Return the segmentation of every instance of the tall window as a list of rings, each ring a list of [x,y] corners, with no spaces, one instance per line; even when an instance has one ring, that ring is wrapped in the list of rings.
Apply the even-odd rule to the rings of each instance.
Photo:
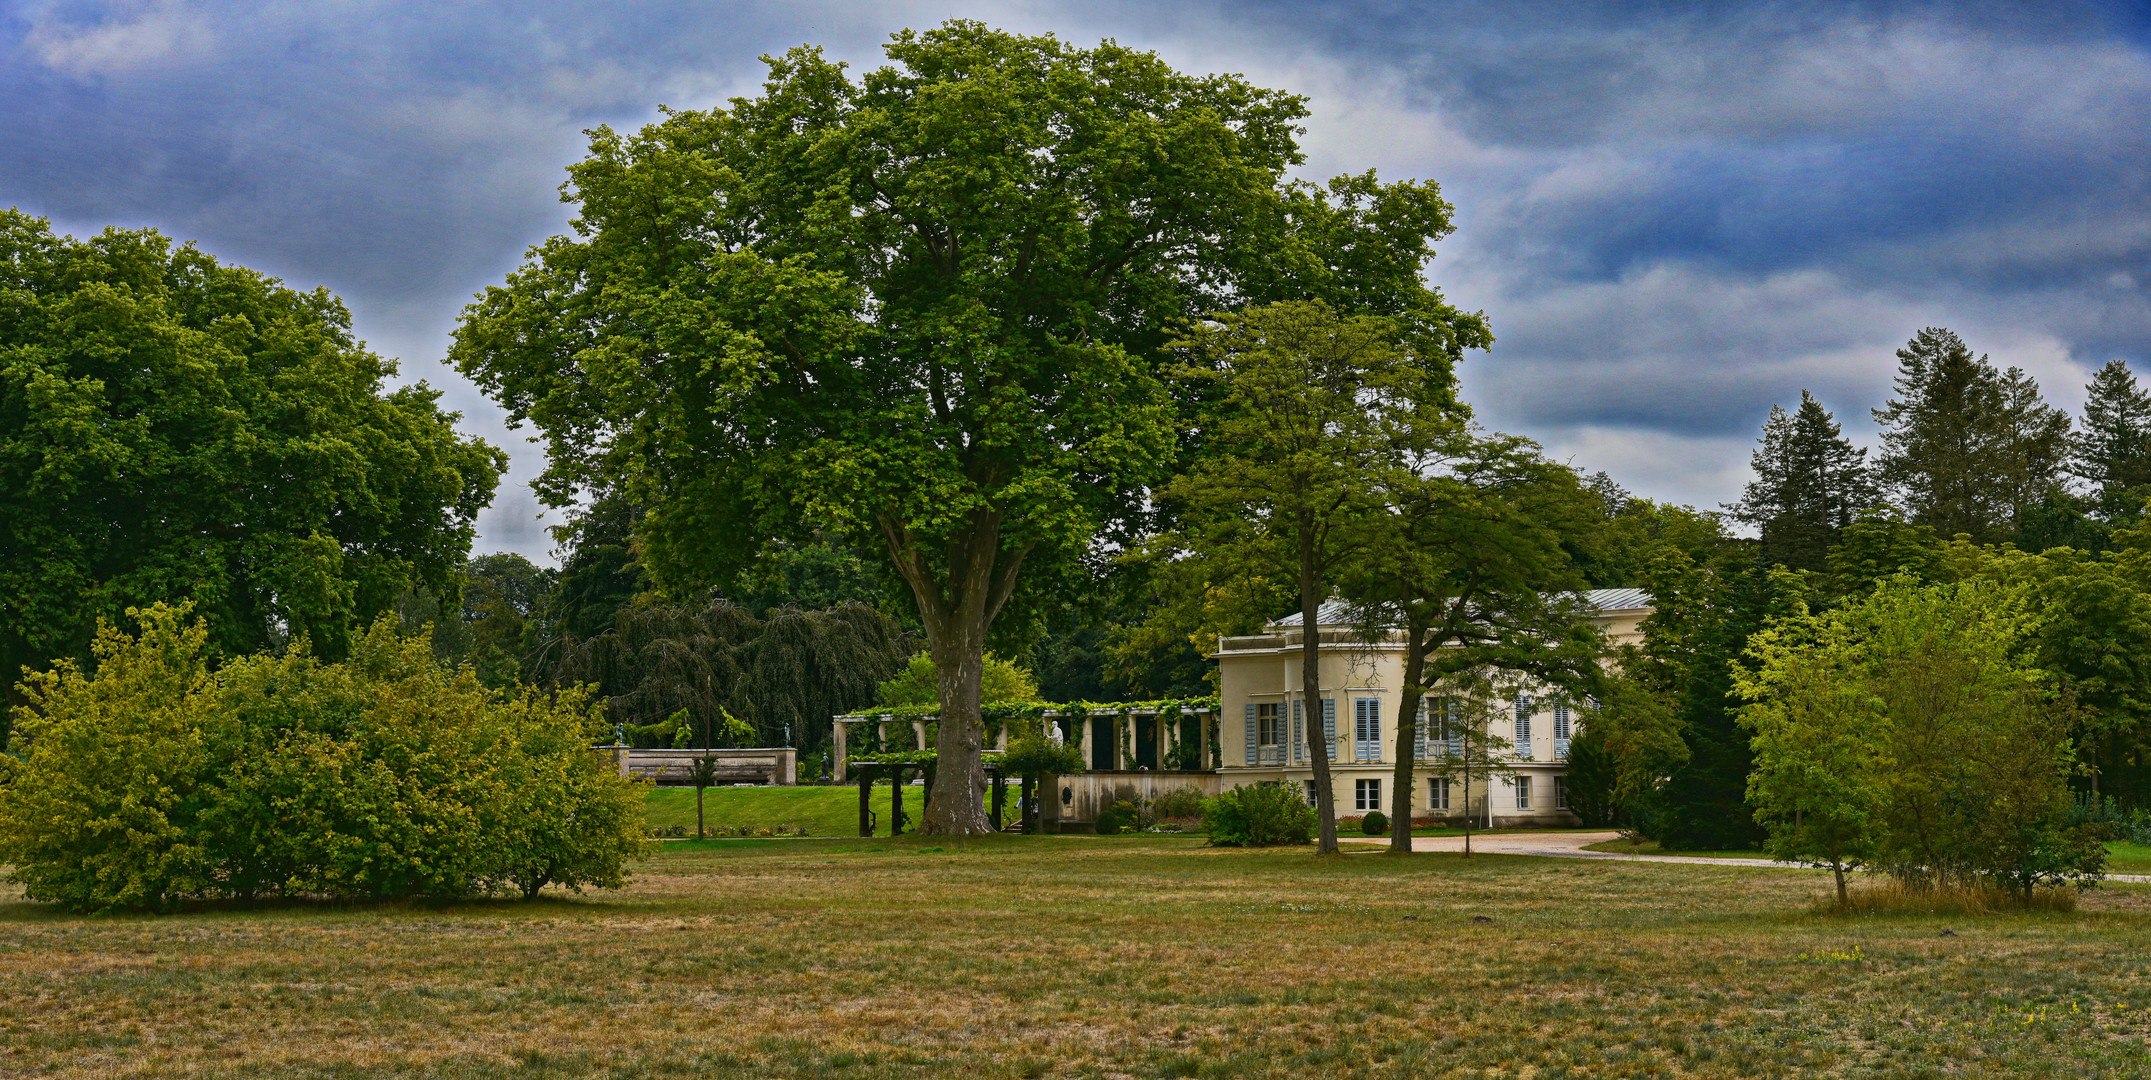
[[[1553,780],[1555,809],[1565,811],[1569,809],[1567,789],[1565,777],[1556,776]]]
[[[1445,811],[1450,809],[1449,799],[1450,795],[1450,781],[1446,778],[1434,777],[1429,779],[1428,809]]]
[[[1257,762],[1262,763],[1283,763],[1282,749],[1283,737],[1279,703],[1260,703],[1255,706],[1256,714],[1256,729],[1258,749]]]
[[[1362,811],[1380,810],[1380,779],[1360,779],[1355,781],[1355,809]]]
[[[1572,731],[1570,710],[1566,699],[1556,702],[1553,711],[1553,725],[1554,755],[1556,760],[1567,760]]]
[[[1531,810],[1531,798],[1532,778],[1527,776],[1517,777],[1514,783],[1516,794],[1516,808],[1520,810]]]
[[[1535,756],[1532,747],[1531,717],[1536,706],[1529,694],[1519,693],[1515,699],[1514,732],[1513,743],[1517,753],[1522,758],[1529,759]]]
[[[1381,760],[1380,749],[1380,698],[1356,698],[1354,704],[1355,760],[1359,762],[1377,762]]]
[[[1312,779],[1303,781],[1305,798],[1308,805],[1313,806],[1319,806],[1317,783]]]

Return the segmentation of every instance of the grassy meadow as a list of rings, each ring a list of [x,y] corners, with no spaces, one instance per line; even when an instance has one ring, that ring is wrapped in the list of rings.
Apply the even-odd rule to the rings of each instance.
[[[2140,1076],[2151,1074],[2151,892],[2127,885],[2091,893],[2076,913],[1836,918],[1813,913],[1826,879],[1810,871],[1368,851],[1320,861],[1304,851],[1211,851],[1186,838],[997,837],[960,845],[930,840],[721,840],[670,844],[622,894],[520,903],[202,910],[161,917],[78,918],[9,898],[0,911],[0,1075],[70,1077],[737,1077],[1792,1076]]]

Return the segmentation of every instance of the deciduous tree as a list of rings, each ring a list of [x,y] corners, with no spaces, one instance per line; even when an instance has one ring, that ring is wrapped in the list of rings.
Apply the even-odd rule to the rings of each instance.
[[[885,47],[891,63],[855,80],[811,47],[774,58],[761,94],[715,110],[678,112],[630,137],[600,128],[564,190],[577,232],[537,247],[529,263],[467,310],[452,355],[462,370],[547,436],[552,457],[540,491],[558,505],[617,476],[649,511],[637,529],[643,565],[669,592],[727,583],[773,540],[819,530],[884,549],[915,603],[942,681],[938,771],[926,829],[945,834],[985,832],[979,680],[989,635],[1006,612],[1031,606],[1045,581],[1081,557],[1101,528],[1142,512],[1142,492],[1173,454],[1173,411],[1154,369],[1160,346],[1183,319],[1284,295],[1317,295],[1399,317],[1410,331],[1446,347],[1459,320],[1418,278],[1431,241],[1447,230],[1447,208],[1432,187],[1348,177],[1321,188],[1287,183],[1303,101],[1229,76],[1191,76],[1110,41],[1090,49],[955,21],[925,33],[901,32]]]
[[[501,452],[462,434],[425,384],[388,389],[395,365],[365,350],[352,334],[349,312],[324,289],[302,292],[149,231],[108,230],[86,241],[56,236],[42,219],[0,209],[0,684],[12,688],[25,666],[43,667],[59,657],[85,659],[96,622],[154,602],[191,600],[218,653],[239,656],[303,634],[323,655],[341,656],[351,626],[390,609],[414,585],[452,604],[475,524],[506,462]]]

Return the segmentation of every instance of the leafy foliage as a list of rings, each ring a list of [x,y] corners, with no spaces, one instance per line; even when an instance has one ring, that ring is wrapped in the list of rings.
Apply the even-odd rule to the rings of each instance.
[[[372,621],[413,585],[452,601],[478,513],[507,462],[502,452],[454,431],[455,418],[424,383],[387,391],[394,364],[363,350],[352,335],[348,310],[324,289],[303,293],[147,231],[108,230],[86,241],[54,236],[44,220],[0,209],[0,683],[61,657],[86,660],[97,619],[116,620],[128,606],[191,599],[216,652],[235,657],[302,636],[326,657],[342,656],[352,624]]]
[[[167,908],[180,899],[298,895],[369,899],[409,896],[460,897],[512,891],[531,896],[546,886],[618,888],[628,862],[642,853],[639,791],[588,748],[601,723],[596,706],[579,693],[496,695],[469,670],[439,666],[424,638],[400,639],[385,618],[355,640],[349,661],[329,664],[298,650],[243,658],[210,672],[207,620],[183,623],[184,609],[160,605],[138,613],[141,635],[100,628],[94,676],[69,663],[30,680],[9,757],[0,758],[0,854],[30,897],[84,910]]]
[[[1278,783],[1245,785],[1228,789],[1203,803],[1203,821],[1211,844],[1219,846],[1255,847],[1305,844],[1309,842],[1316,823],[1315,810],[1299,794],[1295,786]]]
[[[1750,788],[1776,854],[1836,868],[1842,897],[1844,871],[1869,863],[1916,887],[1998,885],[2029,899],[2036,885],[2093,882],[2103,873],[2103,837],[2088,825],[2071,823],[2069,703],[2046,692],[2041,674],[2021,659],[2021,641],[2031,622],[2019,589],[1980,579],[1934,586],[1897,578],[1860,602],[1821,616],[1794,617],[1755,636],[1756,669],[1737,676],[1746,705],[1741,721],[1755,733],[1756,772]]]
[[[877,707],[938,706],[940,700],[938,672],[931,655],[922,651],[912,656],[901,671],[877,688],[875,702]],[[988,653],[984,657],[984,668],[981,677],[981,702],[998,704],[1037,701],[1040,697],[1038,685],[1029,672],[1011,662]]]

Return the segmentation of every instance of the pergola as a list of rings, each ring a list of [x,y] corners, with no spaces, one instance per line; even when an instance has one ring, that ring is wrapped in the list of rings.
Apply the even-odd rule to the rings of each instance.
[[[922,789],[922,809],[931,798],[938,755],[931,750],[885,754],[858,755],[851,758],[849,779],[856,779],[859,793],[859,836],[870,837],[876,833],[871,804],[871,788],[877,779],[888,778],[891,788],[891,836],[901,835],[906,823],[903,794],[909,773],[916,770],[924,781]],[[989,814],[995,832],[1003,828],[1007,779],[1000,755],[989,753],[982,758],[991,794]],[[1031,796],[1034,777],[1022,777],[1019,806],[1024,833],[1038,832],[1038,811]]]

